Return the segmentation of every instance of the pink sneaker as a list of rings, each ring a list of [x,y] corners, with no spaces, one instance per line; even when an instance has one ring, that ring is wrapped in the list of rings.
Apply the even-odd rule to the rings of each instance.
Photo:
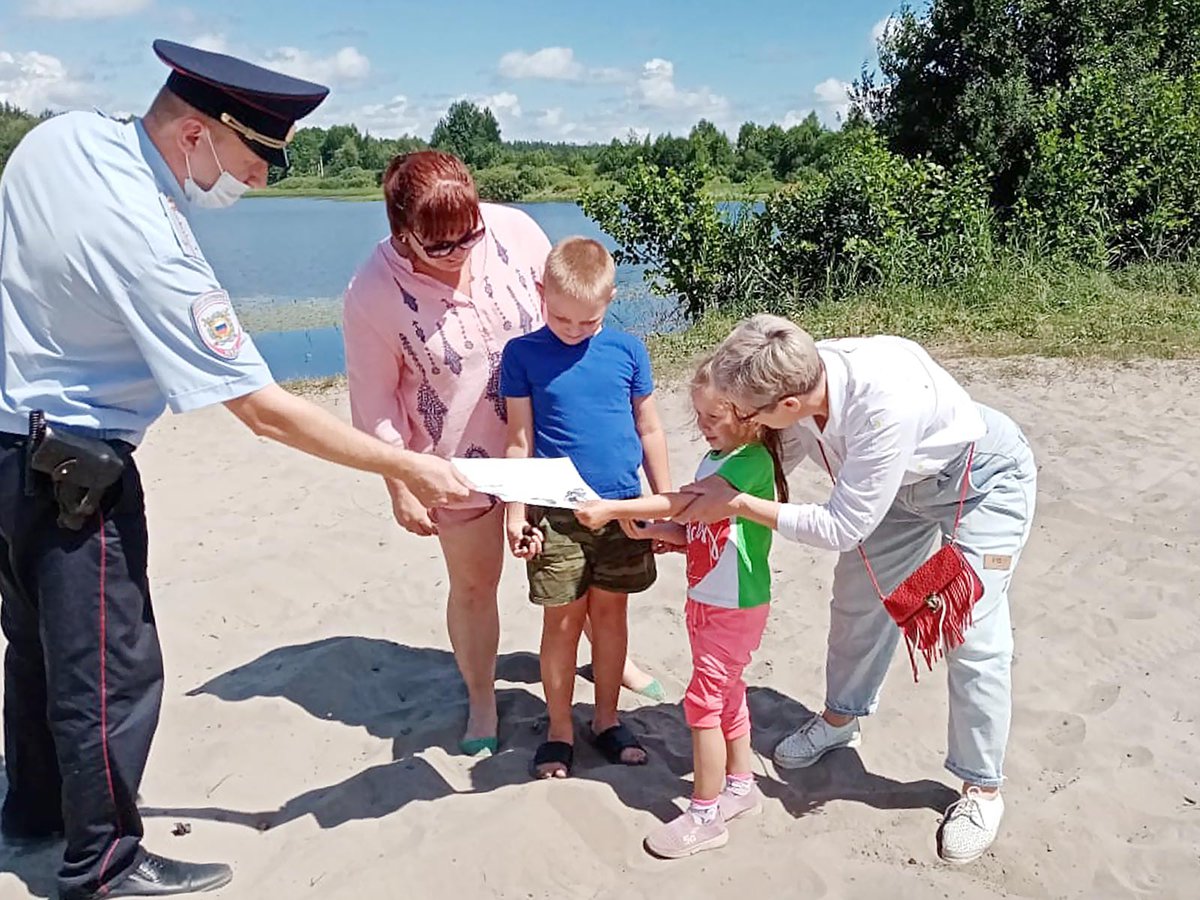
[[[760,814],[763,808],[763,795],[755,783],[748,793],[742,796],[738,796],[725,789],[719,796],[720,809],[722,818],[727,822],[744,815],[748,817]]]
[[[683,858],[707,850],[716,849],[725,845],[728,840],[728,831],[720,811],[711,824],[698,824],[689,811],[684,811],[679,817],[667,824],[659,826],[646,837],[645,846],[653,855],[667,859]]]

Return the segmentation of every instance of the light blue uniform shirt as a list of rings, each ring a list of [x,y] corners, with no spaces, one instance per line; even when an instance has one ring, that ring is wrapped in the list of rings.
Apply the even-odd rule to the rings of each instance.
[[[47,419],[102,438],[139,442],[150,424],[169,406],[176,413],[244,396],[274,381],[251,339],[241,329],[228,298],[193,237],[185,215],[189,205],[176,179],[139,122],[121,123],[96,113],[74,112],[52,118],[31,130],[11,155],[0,183],[0,432],[26,433],[30,410],[43,409]]]

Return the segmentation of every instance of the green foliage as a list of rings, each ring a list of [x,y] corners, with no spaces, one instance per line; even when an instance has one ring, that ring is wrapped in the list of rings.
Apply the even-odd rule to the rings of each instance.
[[[1022,186],[1013,231],[1056,253],[1089,265],[1123,264],[1132,260],[1181,256],[1200,243],[1200,69],[1179,78],[1159,73],[1128,72],[1122,67],[1099,66],[1082,71],[1066,88],[1050,91],[1039,114],[1030,170]]]
[[[818,338],[885,333],[902,335],[954,353],[990,356],[1034,355],[1126,359],[1141,357],[1170,358],[1200,355],[1200,262],[1135,264],[1114,274],[1052,262],[1030,263],[1028,258],[1007,256],[957,282],[942,285],[898,284],[864,287],[836,297],[805,304],[778,301],[772,309],[794,319]],[[686,331],[653,337],[648,344],[657,366],[669,372],[682,371],[725,336],[739,319],[764,307],[751,303],[731,303],[702,317]]]
[[[498,161],[501,151],[501,135],[498,123],[490,109],[481,109],[473,103],[463,100],[451,105],[445,117],[438,122],[433,131],[430,142],[433,147],[454,154],[474,168],[484,168]]]
[[[1135,310],[1122,311],[1127,290],[1114,280],[1147,267],[1123,268],[1140,261],[1194,260],[1200,249],[1200,0],[932,0],[926,16],[905,9],[880,43],[880,74],[865,73],[854,91],[855,108],[841,132],[829,133],[813,117],[791,128],[744,124],[732,149],[731,178],[745,185],[787,181],[757,209],[728,222],[716,215],[692,179],[680,178],[683,145],[665,141],[612,143],[600,163],[624,181],[624,192],[584,206],[621,244],[629,260],[646,265],[660,290],[676,294],[692,318],[752,309],[831,310],[840,298],[852,298],[868,330],[899,327],[918,336],[979,326],[1065,352],[1109,340],[1152,352],[1156,326],[1173,345],[1197,346],[1180,335],[1199,324],[1194,281],[1181,292],[1139,297]],[[692,140],[687,166],[710,167],[705,140]],[[1067,298],[1062,283],[1086,292],[1086,296]],[[1162,272],[1198,272],[1193,262]]]
[[[28,131],[45,118],[47,114],[40,116],[34,116],[8,103],[0,103],[0,170],[2,170],[13,150]]]
[[[639,160],[625,173],[622,190],[591,190],[580,199],[580,207],[621,245],[615,256],[619,264],[645,266],[644,276],[652,291],[677,294],[687,316],[694,318],[745,290],[748,260],[741,255],[739,236],[743,217],[723,218],[705,190],[704,174],[700,166],[688,165],[661,173],[647,161]]]
[[[865,72],[853,91],[856,106],[875,122],[893,149],[907,156],[928,155],[945,166],[969,157],[990,173],[994,204],[1005,216],[1016,204],[1043,126],[1044,103],[1057,91],[1066,90],[1083,72],[1107,69],[1127,77],[1155,73],[1169,79],[1189,75],[1200,58],[1200,0],[988,0],[933,0],[926,16],[905,8],[880,42],[880,74]]]
[[[886,149],[875,135],[866,131],[852,140],[826,173],[818,173],[796,186],[784,189],[767,200],[763,225],[770,235],[765,264],[777,285],[784,284],[792,297],[816,297],[866,284],[907,282],[929,285],[954,280],[987,262],[992,255],[991,220],[986,188],[979,170],[965,165],[952,170],[925,159],[907,159]]]
[[[517,202],[522,196],[520,173],[513,165],[481,170],[475,174],[475,181],[479,195],[482,200],[494,202]]]

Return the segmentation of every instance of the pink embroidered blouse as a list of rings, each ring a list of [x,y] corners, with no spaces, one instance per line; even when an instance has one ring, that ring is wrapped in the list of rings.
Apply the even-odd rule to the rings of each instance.
[[[445,457],[495,457],[503,455],[506,442],[505,403],[499,392],[499,367],[502,349],[510,338],[530,332],[542,325],[541,301],[537,288],[551,244],[543,231],[525,212],[509,207],[481,204],[486,236],[472,251],[470,296],[413,270],[411,263],[395,251],[389,239],[382,240],[352,278],[344,297],[343,328],[353,425],[390,443]]]

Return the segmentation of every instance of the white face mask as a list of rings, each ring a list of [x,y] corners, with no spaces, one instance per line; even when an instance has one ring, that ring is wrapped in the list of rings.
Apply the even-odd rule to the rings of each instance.
[[[221,172],[215,183],[208,189],[201,188],[193,179],[190,166],[190,156],[185,159],[188,175],[183,187],[186,198],[195,205],[202,208],[223,208],[231,206],[248,190],[250,186],[235,178],[232,174],[225,170],[216,153],[210,134],[206,129],[205,134],[216,162]]]

